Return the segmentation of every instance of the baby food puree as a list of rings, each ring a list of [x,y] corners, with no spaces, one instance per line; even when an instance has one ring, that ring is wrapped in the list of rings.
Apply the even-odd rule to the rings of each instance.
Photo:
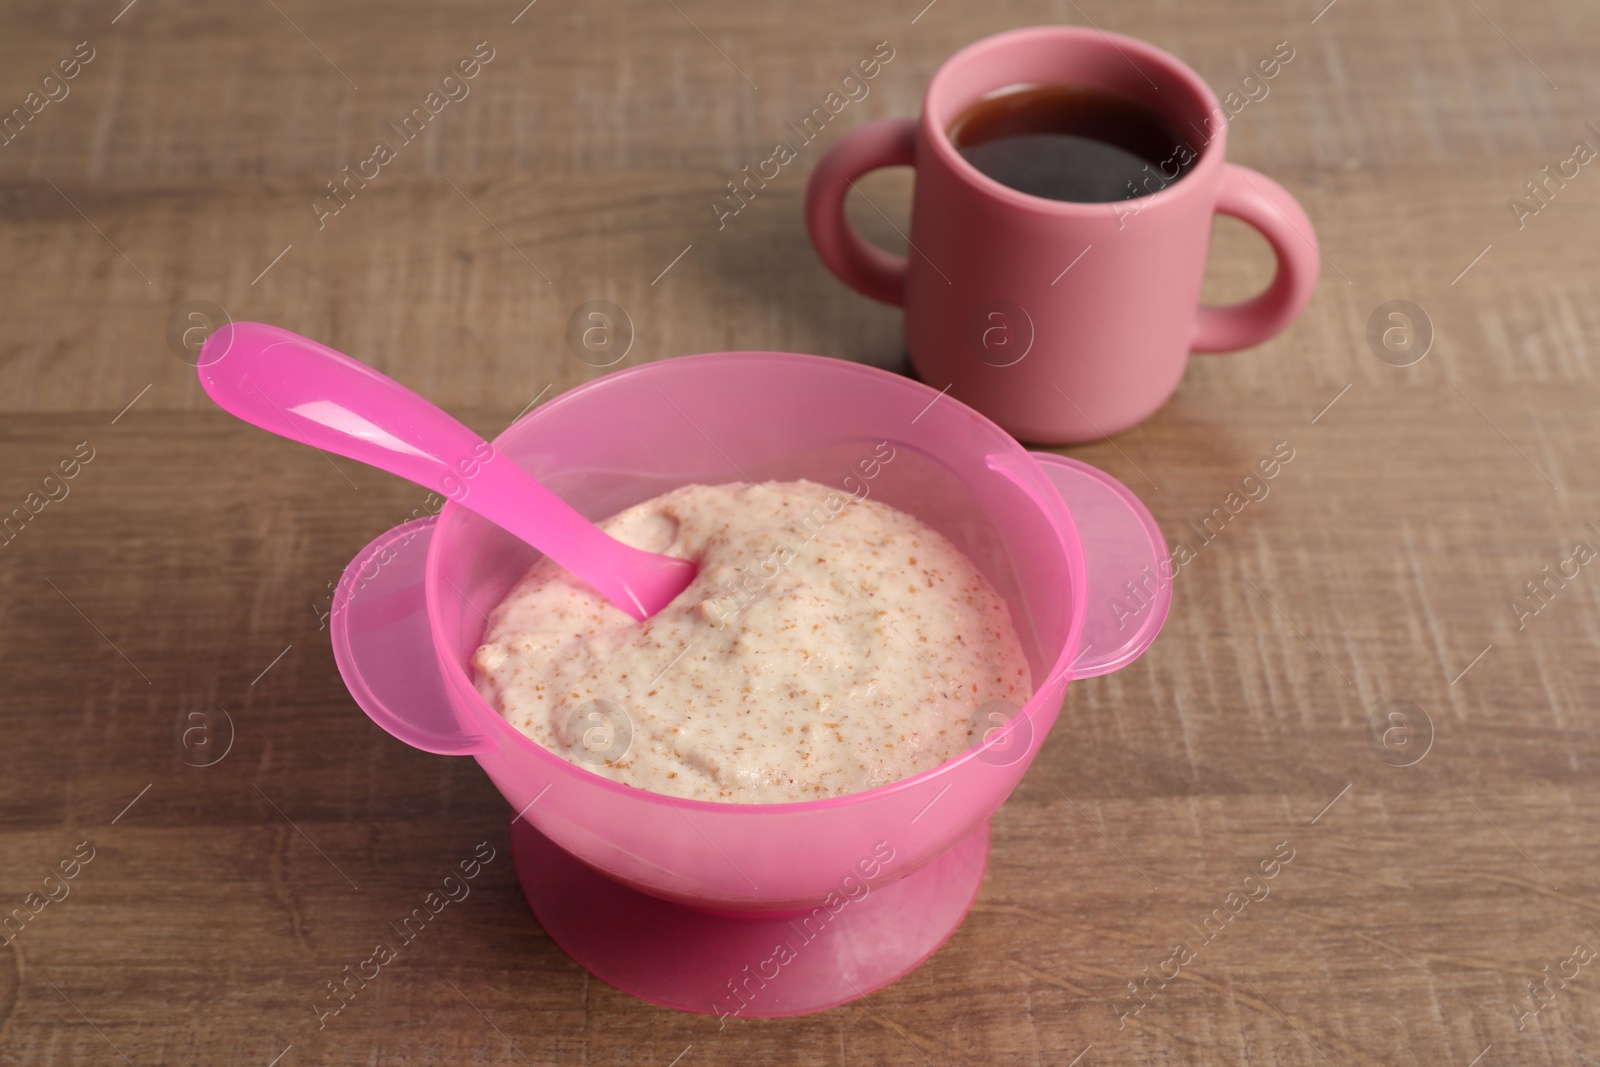
[[[636,505],[600,524],[609,534],[640,549],[698,560],[698,577],[668,607],[640,624],[546,558],[535,564],[493,612],[474,662],[478,691],[517,729],[551,750],[610,779],[645,790],[687,798],[752,803],[796,801],[848,794],[911,776],[957,755],[993,724],[975,710],[997,699],[1019,707],[1031,694],[1027,663],[1003,601],[971,562],[944,537],[919,520],[876,500],[842,495],[810,481],[689,485]]]

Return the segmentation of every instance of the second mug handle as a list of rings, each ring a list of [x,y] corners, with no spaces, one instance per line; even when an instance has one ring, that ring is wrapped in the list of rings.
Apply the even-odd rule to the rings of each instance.
[[[1224,165],[1221,191],[1216,212],[1241,219],[1266,237],[1277,258],[1277,270],[1268,288],[1252,299],[1223,307],[1200,306],[1191,350],[1201,353],[1225,352],[1253,346],[1281,333],[1302,311],[1311,297],[1319,273],[1320,257],[1313,225],[1297,201],[1281,185],[1255,170],[1230,163]]]
[[[822,262],[849,286],[869,297],[896,306],[904,303],[907,260],[870,245],[850,225],[844,214],[844,199],[857,177],[887,166],[914,166],[917,121],[908,117],[875,121],[844,134],[819,161],[808,180],[805,201],[805,219],[810,238]]]

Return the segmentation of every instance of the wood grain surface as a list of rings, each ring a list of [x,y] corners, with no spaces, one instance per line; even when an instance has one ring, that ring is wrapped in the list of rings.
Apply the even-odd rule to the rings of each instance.
[[[23,1065],[751,1064],[994,1064],[1585,1065],[1600,1062],[1600,962],[1574,963],[1575,945],[1600,949],[1595,781],[1600,768],[1600,562],[1518,613],[1525,586],[1600,537],[1596,257],[1600,170],[1584,165],[1520,223],[1506,203],[1583,141],[1600,148],[1600,7],[1575,0],[1076,2],[717,3],[712,0],[399,2],[31,0],[0,10],[0,110],[29,110],[0,149],[0,512],[22,505],[65,460],[76,476],[0,550],[0,915],[22,906],[64,862],[77,875],[0,948],[0,1063]],[[900,313],[847,292],[811,253],[799,214],[806,173],[844,128],[917,110],[925,81],[956,48],[984,34],[1036,23],[1094,24],[1167,47],[1226,93],[1282,40],[1296,57],[1233,121],[1229,156],[1285,183],[1316,221],[1326,259],[1318,293],[1300,321],[1274,342],[1233,356],[1196,358],[1175,398],[1137,430],[1071,451],[1134,488],[1175,542],[1280,441],[1295,460],[1182,570],[1165,633],[1132,668],[1070,686],[1062,719],[994,825],[992,864],[972,915],[931,962],[867,1000],[801,1019],[730,1022],[653,1007],[594,980],[552,944],[525,908],[508,860],[505,803],[472,761],[416,753],[375,728],[347,697],[321,625],[330,583],[357,549],[423,502],[421,490],[245,428],[210,405],[166,337],[175,308],[199,299],[309,334],[367,361],[492,434],[526,407],[601,374],[567,348],[567,318],[587,299],[620,303],[637,331],[626,364],[724,348],[788,348],[902,369]],[[498,852],[470,894],[323,1030],[311,1005],[382,929],[486,839]],[[720,231],[711,202],[880,40],[895,51],[870,91]],[[494,58],[320,230],[313,202],[484,40]],[[1280,845],[1294,859],[1173,981],[1141,984]],[[1218,224],[1206,290],[1212,299],[1242,298],[1270,275],[1267,246],[1241,225]],[[1431,350],[1407,368],[1380,362],[1365,340],[1369,317],[1389,300],[1414,301],[1432,324]],[[892,171],[868,178],[849,211],[873,240],[900,248],[912,179]],[[1372,741],[1394,700],[1413,704],[1410,767]],[[41,81],[83,53],[71,81]]]

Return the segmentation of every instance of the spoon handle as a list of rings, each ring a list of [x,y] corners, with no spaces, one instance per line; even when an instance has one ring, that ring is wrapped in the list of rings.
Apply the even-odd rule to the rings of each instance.
[[[636,619],[649,615],[622,575],[645,559],[663,559],[618,542],[601,530],[470,429],[411,390],[351,357],[291,331],[262,323],[240,322],[219,327],[205,343],[197,368],[203,388],[219,406],[239,418],[279,436],[368,464],[434,491],[488,519],[536,547]]]

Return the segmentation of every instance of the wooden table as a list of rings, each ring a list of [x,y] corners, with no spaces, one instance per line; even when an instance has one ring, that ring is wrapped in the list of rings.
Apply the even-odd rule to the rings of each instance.
[[[1574,962],[1575,945],[1600,949],[1594,786],[1600,767],[1600,563],[1529,602],[1523,587],[1600,540],[1594,251],[1600,174],[1584,166],[1519,225],[1506,200],[1596,135],[1598,7],[1569,0],[1530,8],[1496,0],[1306,2],[907,4],[536,3],[113,3],[12,5],[0,18],[0,106],[54,94],[0,147],[0,508],[62,491],[1,548],[4,775],[0,779],[0,910],[57,895],[0,947],[0,1060],[7,1064],[1073,1064],[1593,1064],[1600,1044],[1600,962]],[[213,409],[167,341],[169,318],[188,300],[287,325],[357,355],[492,434],[525,408],[601,374],[567,348],[568,316],[588,299],[621,304],[637,332],[626,363],[725,348],[788,348],[900,368],[900,314],[845,291],[811,253],[799,216],[806,172],[842,128],[916,110],[925,80],[956,47],[990,32],[1041,22],[1092,23],[1170,48],[1225,93],[1282,40],[1295,58],[1234,120],[1229,155],[1281,179],[1316,220],[1326,264],[1314,303],[1287,335],[1247,353],[1195,360],[1176,398],[1136,431],[1070,452],[1124,479],[1177,541],[1281,441],[1295,460],[1182,571],[1166,632],[1135,667],[1071,687],[1060,724],[994,824],[993,860],[973,914],[931,962],[865,1001],[795,1020],[734,1022],[662,1010],[595,981],[552,944],[526,911],[506,855],[506,804],[472,762],[413,752],[373,727],[343,690],[322,624],[330,583],[360,545],[423,503],[414,487],[255,432]],[[481,840],[498,849],[470,896],[323,1030],[312,1002]],[[711,202],[880,40],[895,50],[870,92],[720,231]],[[334,215],[325,193],[482,42],[493,58]],[[1293,853],[1270,887],[1168,982],[1146,982],[1274,850]],[[1414,301],[1432,324],[1431,351],[1406,368],[1379,361],[1365,339],[1370,316],[1390,300]],[[1271,257],[1240,224],[1217,227],[1207,295],[1237,299],[1265,283]],[[900,248],[910,175],[873,175],[851,214],[881,244]],[[64,60],[75,78],[40,84]]]

